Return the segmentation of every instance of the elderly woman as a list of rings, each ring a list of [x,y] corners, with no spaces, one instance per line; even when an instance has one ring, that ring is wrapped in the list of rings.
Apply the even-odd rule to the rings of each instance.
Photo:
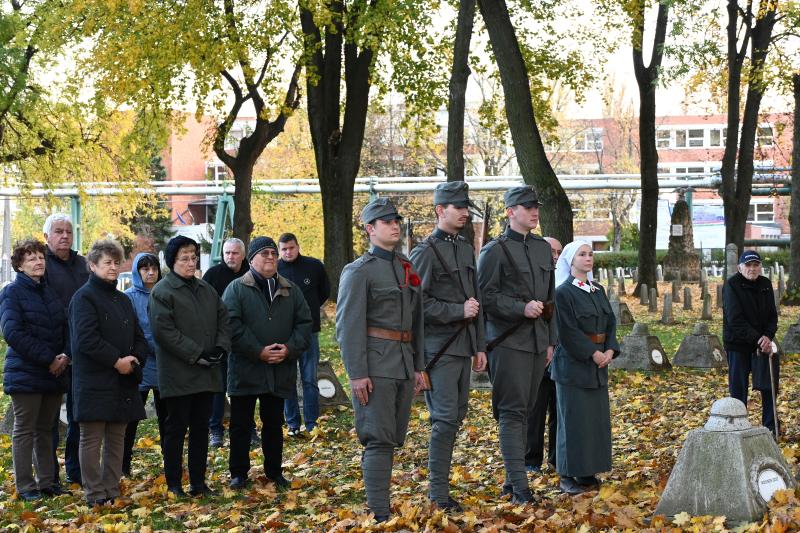
[[[557,435],[556,469],[561,478],[560,489],[567,494],[579,494],[600,485],[594,474],[611,470],[611,429],[608,390],[608,364],[620,352],[616,337],[616,321],[603,288],[592,281],[593,255],[591,244],[584,241],[575,241],[565,246],[556,266],[556,317],[560,342],[555,351],[551,373],[556,384],[558,424]]]
[[[11,396],[14,419],[12,446],[14,474],[18,498],[28,501],[37,500],[43,495],[59,495],[61,490],[55,479],[55,471],[52,428],[68,384],[67,375],[63,373],[70,361],[65,352],[67,340],[67,322],[60,297],[44,280],[46,247],[37,240],[26,240],[15,244],[11,258],[11,265],[17,273],[16,279],[0,293],[0,323],[3,335],[8,345],[3,378],[4,392]]]
[[[76,292],[70,304],[69,318],[73,365],[74,418],[80,425],[79,456],[86,499],[90,505],[112,503],[119,495],[125,432],[128,422],[145,418],[144,406],[137,387],[142,377],[141,367],[145,362],[149,349],[130,299],[115,288],[123,253],[119,244],[110,240],[102,240],[94,243],[86,258],[92,273],[87,283]]]

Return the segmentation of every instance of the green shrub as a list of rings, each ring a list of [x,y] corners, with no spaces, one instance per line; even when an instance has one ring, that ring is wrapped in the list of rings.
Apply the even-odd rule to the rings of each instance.
[[[595,252],[594,257],[594,264],[595,268],[615,268],[619,267],[626,268],[634,268],[638,266],[638,250],[627,250],[618,252]],[[656,250],[656,259],[657,263],[661,263],[666,255],[666,250]]]

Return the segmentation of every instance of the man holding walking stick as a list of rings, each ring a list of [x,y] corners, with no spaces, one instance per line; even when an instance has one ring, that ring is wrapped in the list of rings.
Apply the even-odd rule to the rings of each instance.
[[[778,390],[779,364],[777,354],[773,354],[773,341],[777,328],[777,313],[771,281],[762,275],[761,257],[756,251],[748,250],[740,256],[737,273],[727,280],[723,288],[723,337],[729,365],[728,379],[730,395],[747,405],[749,373],[753,374],[752,387],[762,393],[762,425],[768,428],[777,436],[778,423],[776,414],[777,408],[774,402]]]

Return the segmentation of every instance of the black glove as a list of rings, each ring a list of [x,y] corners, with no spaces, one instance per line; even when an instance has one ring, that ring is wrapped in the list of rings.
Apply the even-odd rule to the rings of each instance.
[[[217,366],[222,363],[223,358],[225,354],[225,351],[218,347],[215,347],[211,349],[203,352],[195,363],[201,366],[209,368]]]

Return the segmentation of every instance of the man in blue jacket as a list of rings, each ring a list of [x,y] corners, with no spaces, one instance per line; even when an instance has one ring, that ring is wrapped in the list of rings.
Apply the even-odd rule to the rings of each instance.
[[[322,262],[312,257],[301,255],[297,237],[291,233],[285,233],[280,236],[278,244],[281,258],[278,264],[278,272],[300,288],[311,312],[313,324],[309,347],[299,357],[300,372],[303,390],[303,414],[306,430],[312,432],[319,416],[319,391],[317,379],[317,370],[320,354],[319,348],[320,316],[320,308],[330,296],[330,283]],[[296,391],[285,402],[284,411],[289,436],[297,436],[301,435],[299,406]]]

